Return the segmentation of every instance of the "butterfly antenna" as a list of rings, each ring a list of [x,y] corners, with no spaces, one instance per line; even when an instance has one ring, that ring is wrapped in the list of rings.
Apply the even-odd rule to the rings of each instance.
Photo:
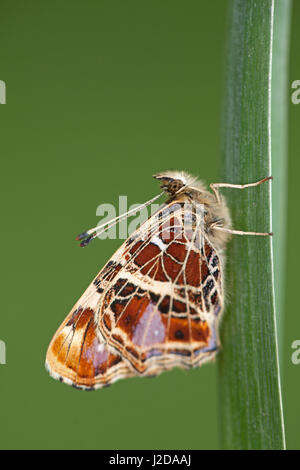
[[[81,241],[80,246],[83,247],[87,246],[89,243],[99,235],[112,227],[117,223],[125,219],[134,214],[153,203],[156,200],[164,194],[164,192],[160,193],[148,201],[142,204],[136,208],[132,209],[125,213],[115,218],[110,221],[103,224],[90,229],[87,231],[80,233],[76,238],[77,241]]]

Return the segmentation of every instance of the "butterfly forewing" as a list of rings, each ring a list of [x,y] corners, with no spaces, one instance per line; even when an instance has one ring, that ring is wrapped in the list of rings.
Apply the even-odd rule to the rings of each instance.
[[[77,303],[58,330],[54,336],[48,348],[46,360],[46,366],[52,376],[57,379],[79,388],[88,389],[96,389],[112,383],[121,378],[134,375],[132,370],[117,352],[111,352],[101,338],[101,334],[97,334],[97,326],[95,322],[95,312],[92,306],[93,295],[97,297],[94,286],[90,286],[82,297]]]

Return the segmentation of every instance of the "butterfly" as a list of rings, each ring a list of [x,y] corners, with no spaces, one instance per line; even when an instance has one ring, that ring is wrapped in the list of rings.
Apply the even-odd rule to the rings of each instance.
[[[75,305],[55,334],[48,348],[46,359],[46,368],[52,377],[80,389],[93,390],[112,384],[121,378],[155,376],[174,367],[186,368],[197,367],[214,358],[220,347],[219,326],[224,308],[224,289],[223,282],[225,246],[231,234],[250,235],[273,235],[269,233],[247,232],[232,229],[229,211],[224,198],[218,189],[224,187],[241,189],[259,185],[273,177],[267,177],[257,182],[243,185],[220,183],[210,185],[211,191],[207,190],[204,184],[185,172],[168,171],[153,176],[161,182],[161,193],[133,211],[137,211],[152,203],[164,193],[167,197],[167,201],[127,239],[97,275]],[[112,225],[134,213],[130,211],[110,222],[82,233],[77,238],[82,246],[89,244],[101,231],[108,230]]]

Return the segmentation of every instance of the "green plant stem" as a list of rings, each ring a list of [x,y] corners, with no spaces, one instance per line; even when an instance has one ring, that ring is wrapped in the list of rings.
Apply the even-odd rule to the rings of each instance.
[[[285,444],[277,344],[273,270],[272,237],[246,236],[234,236],[228,247],[226,287],[228,307],[222,324],[221,339],[223,347],[219,357],[219,376],[221,432],[222,448],[233,449],[284,449]],[[274,0],[232,0],[230,7],[230,34],[228,47],[226,100],[224,118],[223,155],[223,181],[233,183],[248,183],[257,181],[271,174],[271,84],[274,7]],[[247,231],[269,232],[271,228],[271,185],[269,181],[257,187],[243,190],[226,190],[226,199],[231,210],[234,228]]]
[[[272,153],[272,170],[274,179],[273,186],[273,225],[274,237],[273,241],[274,253],[274,274],[276,307],[279,349],[279,355],[282,369],[282,345],[284,328],[284,324],[283,320],[284,316],[283,308],[284,304],[285,270],[285,246],[287,203],[287,137],[288,119],[287,106],[289,97],[288,74],[290,27],[291,13],[291,0],[278,0],[275,3],[274,18],[272,77],[271,116],[271,125],[272,139],[271,143]]]

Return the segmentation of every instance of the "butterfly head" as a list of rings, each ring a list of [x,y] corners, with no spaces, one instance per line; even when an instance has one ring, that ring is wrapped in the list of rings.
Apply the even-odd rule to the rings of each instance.
[[[154,177],[160,181],[161,181],[161,189],[163,189],[166,193],[170,195],[174,195],[187,184],[186,179],[183,174],[179,172],[174,172],[168,171],[166,172],[153,175]]]
[[[173,196],[177,193],[184,188],[189,188],[195,184],[196,179],[190,175],[184,172],[174,171],[165,171],[167,172],[159,173],[152,176],[157,179],[161,181],[161,187],[168,195]]]

